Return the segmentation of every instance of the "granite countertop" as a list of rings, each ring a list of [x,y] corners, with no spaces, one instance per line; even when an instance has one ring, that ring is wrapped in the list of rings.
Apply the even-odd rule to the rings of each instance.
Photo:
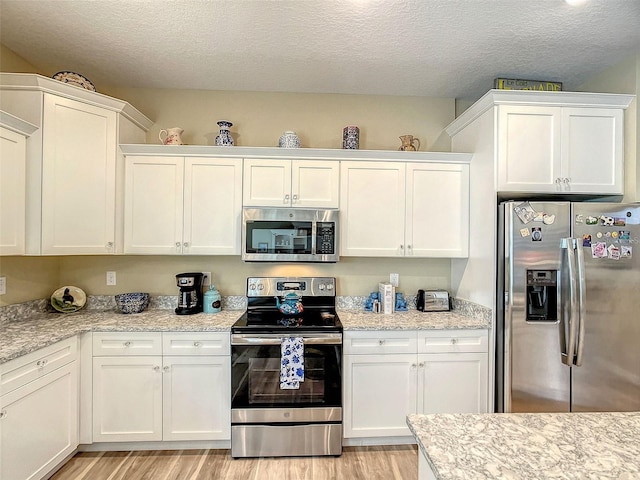
[[[383,314],[367,312],[360,310],[338,310],[338,314],[343,325],[344,331],[357,330],[422,330],[445,329],[489,329],[489,320],[480,316],[464,315],[454,311],[436,312],[423,312],[415,310],[411,310],[404,312],[395,312],[391,314]]]
[[[636,480],[640,478],[640,412],[604,413],[452,414],[408,415],[407,422],[437,479],[442,480],[523,480],[554,479],[572,480],[601,479]]]
[[[239,310],[224,310],[215,314],[176,315],[172,309],[150,309],[138,314],[122,314],[112,310],[106,311],[83,311],[69,314],[51,313],[42,313],[23,320],[5,321],[1,323],[0,350],[0,364],[74,335],[91,331],[98,332],[159,331],[217,331],[228,332],[233,324],[244,312]]]
[[[0,320],[0,364],[74,335],[91,331],[101,332],[108,331],[220,331],[228,332],[235,321],[243,314],[245,310],[223,310],[216,314],[176,315],[172,309],[152,308],[141,313],[128,315],[122,314],[113,309],[105,310],[85,310],[71,314],[49,313],[25,314],[11,320]],[[345,331],[354,330],[376,330],[465,329],[488,328],[489,323],[485,317],[464,315],[453,312],[433,312],[425,313],[412,310],[385,315],[355,310],[343,310],[338,311]]]

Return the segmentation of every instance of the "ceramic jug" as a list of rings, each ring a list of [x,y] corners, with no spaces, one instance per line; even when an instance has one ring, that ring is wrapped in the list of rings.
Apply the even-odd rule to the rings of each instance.
[[[399,137],[402,143],[399,150],[404,151],[415,151],[419,150],[420,144],[420,140],[417,138],[415,138],[411,135],[403,135]],[[417,146],[413,145],[417,142]]]
[[[276,301],[276,305],[280,312],[286,315],[296,315],[302,313],[303,309],[302,301],[301,300],[301,296],[293,292],[291,292],[286,294],[281,302],[279,297],[275,297]]]
[[[181,134],[185,131],[178,127],[174,128],[164,129],[160,130],[159,135],[159,139],[163,145],[184,145],[181,138]],[[164,133],[164,138],[162,137]]]

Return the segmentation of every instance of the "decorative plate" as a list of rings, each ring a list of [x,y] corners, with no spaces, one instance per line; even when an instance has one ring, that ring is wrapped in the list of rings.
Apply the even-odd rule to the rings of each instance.
[[[70,313],[75,312],[83,308],[86,303],[86,295],[84,291],[77,287],[73,286],[64,286],[54,292],[51,297],[51,304],[55,310],[64,313]]]
[[[95,92],[96,89],[92,82],[82,75],[74,72],[68,71],[62,71],[53,75],[53,79],[57,80],[79,87]]]

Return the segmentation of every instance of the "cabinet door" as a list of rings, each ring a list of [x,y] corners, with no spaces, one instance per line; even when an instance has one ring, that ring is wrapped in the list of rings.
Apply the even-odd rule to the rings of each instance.
[[[177,356],[175,357],[164,357],[163,394],[163,440],[230,440],[230,388],[230,356]]]
[[[242,162],[237,159],[211,158],[186,158],[184,176],[184,209],[183,254],[207,254],[240,255],[242,199]]]
[[[555,181],[561,176],[561,107],[507,106],[500,105],[498,109],[498,123],[497,127],[498,145],[498,191],[529,192],[559,192],[563,185]]]
[[[109,110],[53,95],[44,94],[44,103],[42,185],[42,254],[102,254],[115,252],[115,195],[117,114]]]
[[[244,159],[243,188],[243,206],[272,206],[277,207],[290,206],[291,202],[291,160],[274,160],[270,159],[264,160]]]
[[[25,225],[26,165],[26,140],[24,136],[0,126],[0,255],[20,255],[25,253]]]
[[[78,389],[77,362],[72,362],[5,395],[0,398],[0,462],[0,478],[10,480],[43,479],[47,473],[59,464],[78,447]]]
[[[418,257],[468,257],[469,229],[469,166],[462,164],[445,164],[411,163],[407,165],[406,192],[407,197],[406,212],[406,254]]]
[[[618,109],[576,108],[563,108],[562,148],[563,166],[561,177],[568,179],[567,186],[570,193],[601,193],[624,194],[623,163],[623,111]]]
[[[336,161],[298,161],[294,160],[292,163],[292,190],[291,194],[292,206],[296,207],[317,208],[339,208],[339,192],[340,164]]]
[[[404,256],[405,206],[405,164],[389,162],[341,162],[340,218],[341,256]]]
[[[93,357],[93,442],[144,441],[162,441],[162,356],[141,356],[133,357],[122,356],[118,357]]]
[[[126,158],[125,177],[125,198],[124,253],[167,254],[182,254],[183,206],[183,189],[184,163],[182,157],[138,157],[132,156]]]
[[[418,354],[418,414],[441,413],[487,413],[487,390],[488,380],[487,353],[439,353],[437,354]]]
[[[391,354],[389,355],[344,355],[344,438],[391,436],[400,436],[411,435],[406,423],[406,415],[416,412],[416,354]]]

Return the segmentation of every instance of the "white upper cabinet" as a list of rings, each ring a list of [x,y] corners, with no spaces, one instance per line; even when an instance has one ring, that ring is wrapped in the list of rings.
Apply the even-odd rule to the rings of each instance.
[[[36,131],[37,127],[4,112],[0,111],[0,255],[20,255],[25,253],[25,219],[26,197],[26,138]]]
[[[139,254],[206,254],[239,255],[240,243],[242,161],[237,159],[196,157],[190,158],[163,156],[127,156],[126,163],[124,233],[125,241],[124,252]]]
[[[102,254],[122,252],[121,229],[122,202],[118,193],[122,187],[124,163],[117,149],[119,141],[145,142],[145,131],[153,123],[128,104],[122,101],[38,75],[2,73],[0,77],[0,108],[40,128],[27,141],[26,214],[26,254],[63,255]]]
[[[244,173],[243,206],[297,207],[302,208],[339,208],[339,161],[327,161],[276,159],[244,159]]]
[[[348,256],[464,257],[468,255],[469,209],[469,163],[403,162],[342,162],[341,173],[341,255]]]
[[[498,109],[498,191],[554,193],[578,193],[623,194],[623,109],[517,105],[500,105]]]

